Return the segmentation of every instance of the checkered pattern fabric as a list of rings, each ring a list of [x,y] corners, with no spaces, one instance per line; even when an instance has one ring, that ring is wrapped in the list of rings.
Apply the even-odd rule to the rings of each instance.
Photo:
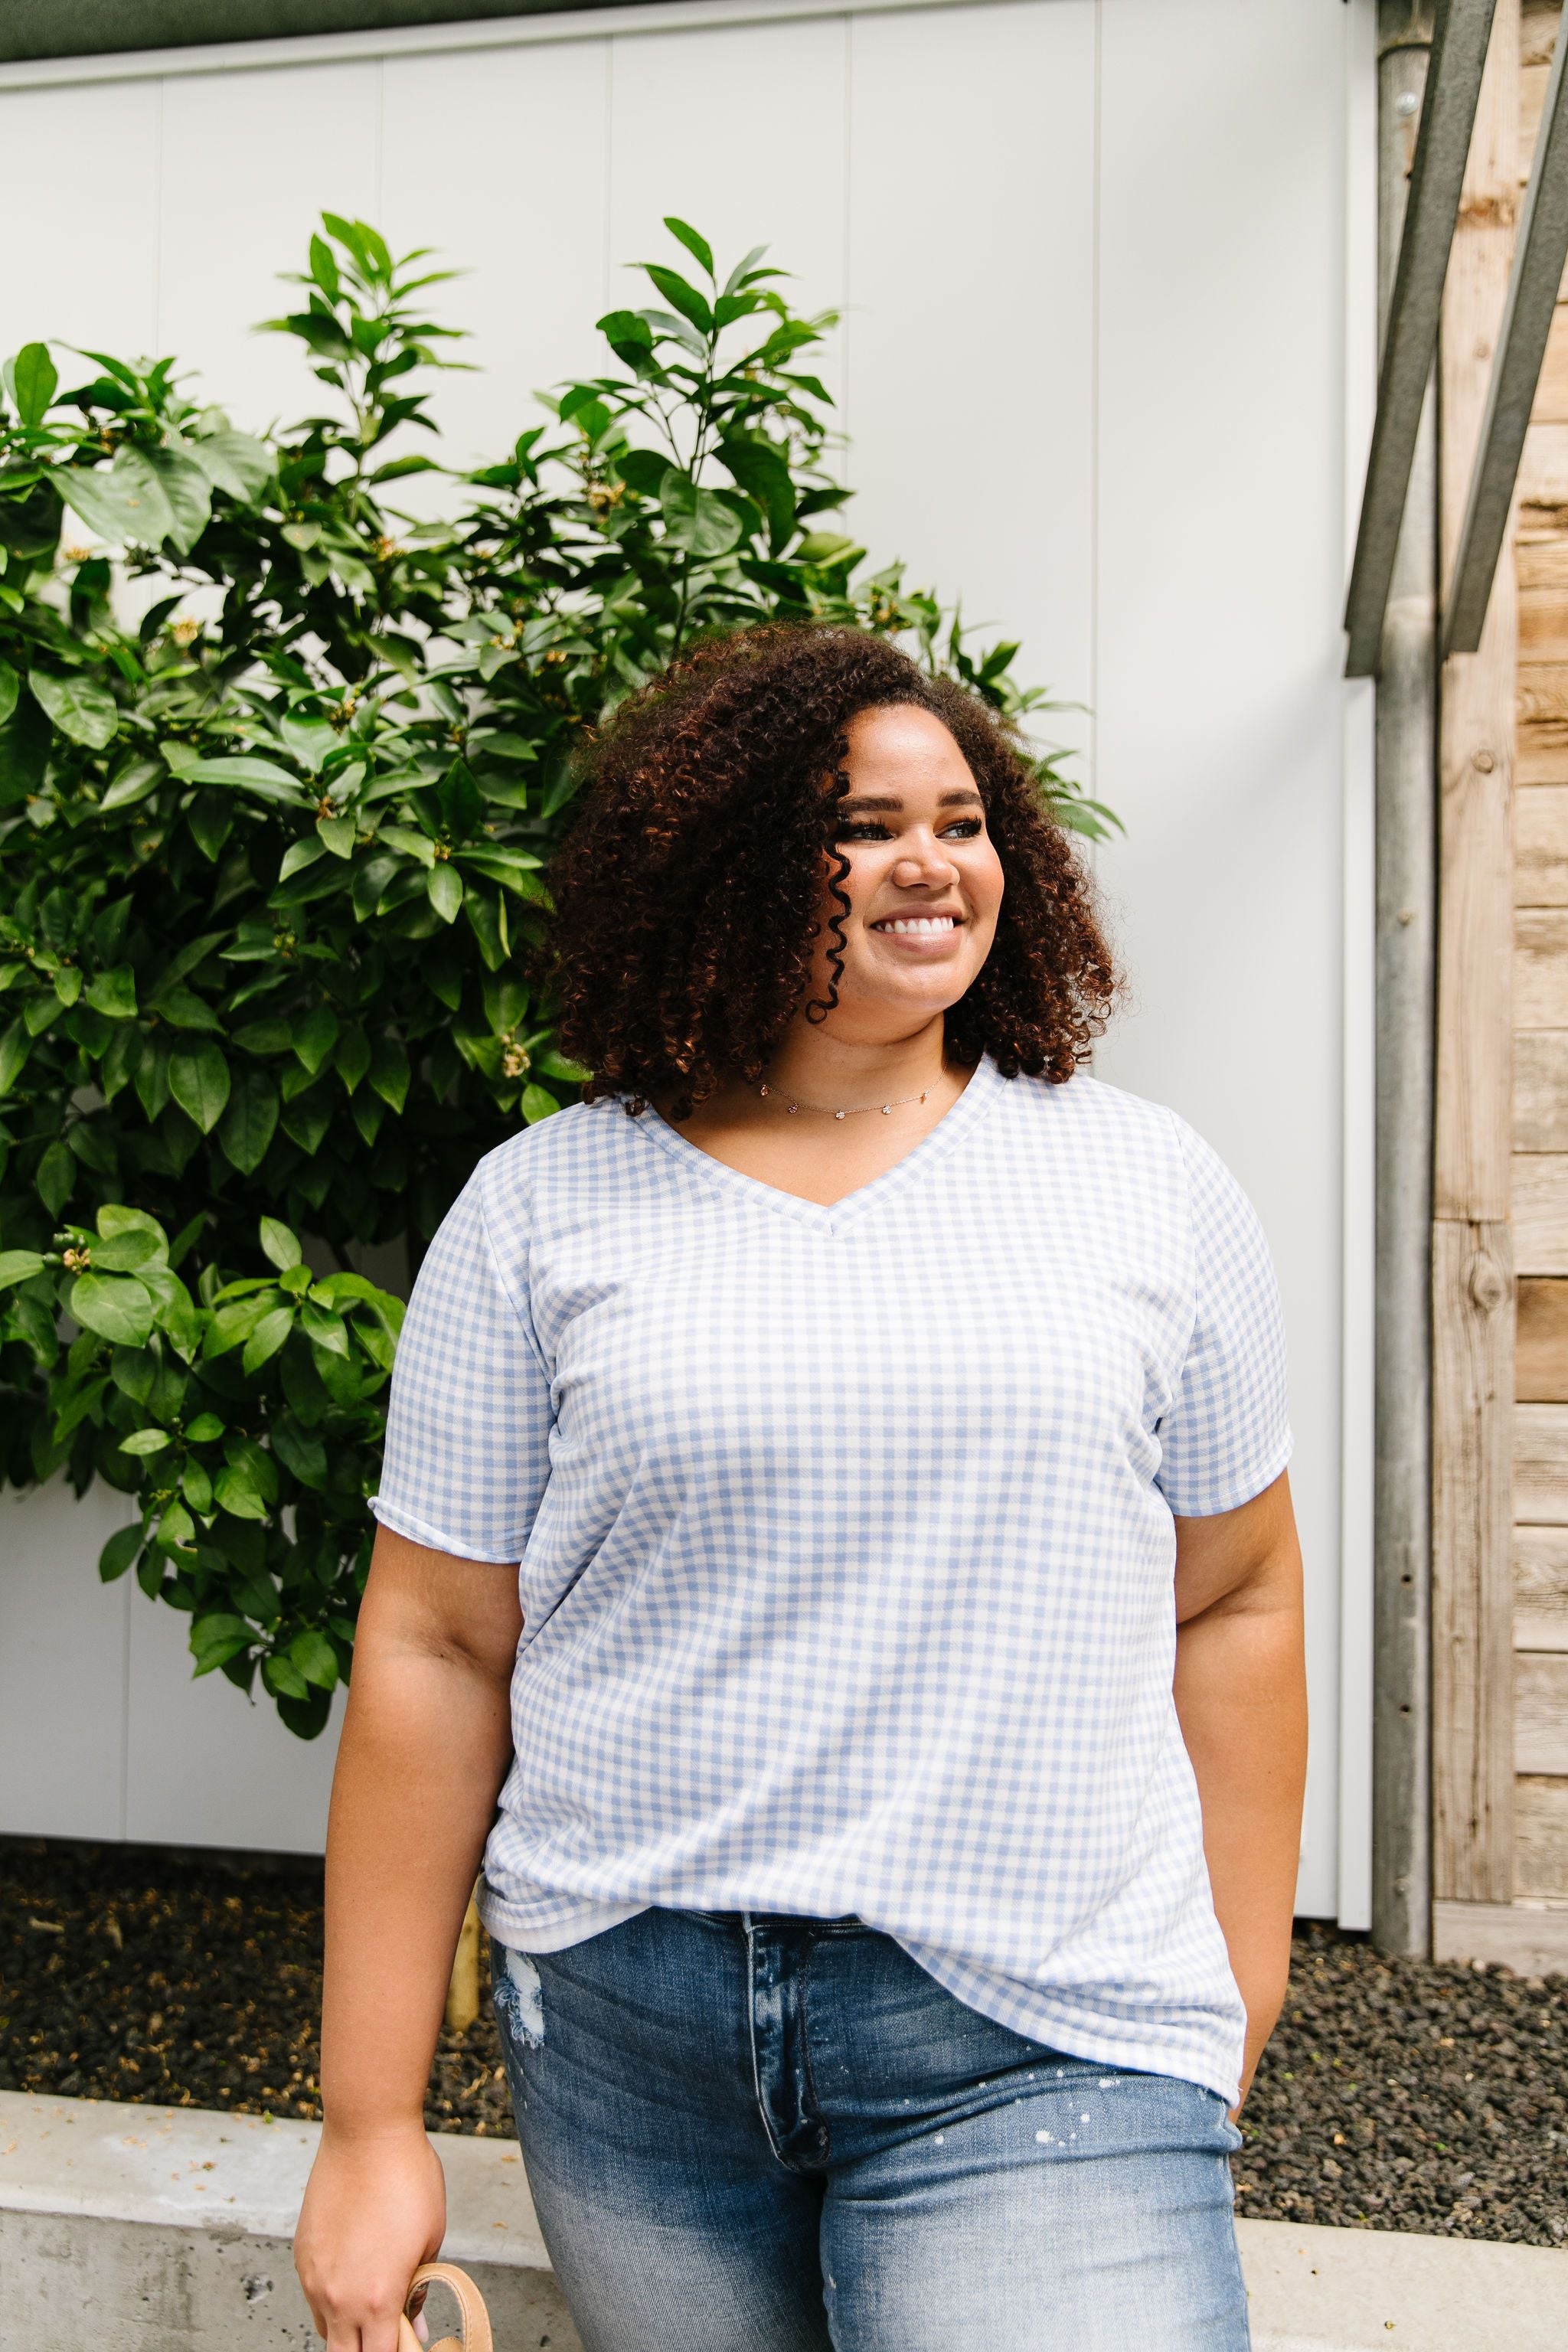
[[[1079,2056],[1187,2077],[1234,2096],[1245,2021],[1208,1895],[1196,1791],[1172,1705],[1173,1516],[1224,1512],[1270,1484],[1289,1454],[1278,1291],[1257,1216],[1215,1154],[1171,1112],[1092,1080],[1006,1080],[985,1061],[943,1120],[891,1171],[826,1209],[724,1169],[650,1111],[633,1120],[614,1101],[566,1110],[492,1152],[452,1210],[421,1270],[398,1352],[378,1517],[419,1543],[520,1568],[525,1629],[512,1691],[516,1756],[487,1851],[483,1916],[501,1942],[525,1950],[563,1948],[651,1906],[862,1916],[984,2015]]]

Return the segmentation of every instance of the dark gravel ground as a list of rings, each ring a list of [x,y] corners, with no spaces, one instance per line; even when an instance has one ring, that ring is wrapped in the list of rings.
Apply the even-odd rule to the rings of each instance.
[[[1383,1960],[1363,1941],[1314,1925],[1298,1935],[1289,2003],[1243,2117],[1246,2145],[1235,2160],[1239,2211],[1268,2218],[1568,2246],[1568,1979],[1520,1979],[1500,1969]],[[320,1989],[321,1866],[306,1863],[259,1864],[140,1850],[0,1840],[0,2089],[318,2116],[315,2033]],[[429,2128],[512,2136],[510,2115],[486,1985],[480,2018],[466,2035],[443,2034],[426,2105]]]

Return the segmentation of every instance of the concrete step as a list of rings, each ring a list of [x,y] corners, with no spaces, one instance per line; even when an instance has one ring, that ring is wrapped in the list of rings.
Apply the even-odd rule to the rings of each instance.
[[[289,2242],[320,2130],[316,2125],[213,2112],[0,2094],[0,2352],[307,2352],[319,2346],[293,2275]],[[1418,2236],[1242,2221],[1237,2226],[1252,2308],[1254,2352],[1568,2352],[1568,2252]],[[514,2144],[453,2134],[435,2141],[447,2174],[450,2226],[443,2252],[479,2279],[495,2316],[498,2352],[582,2352],[549,2266]]]

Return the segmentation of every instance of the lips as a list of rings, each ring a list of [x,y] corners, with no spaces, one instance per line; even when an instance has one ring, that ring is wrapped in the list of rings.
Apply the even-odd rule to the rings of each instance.
[[[885,918],[874,922],[868,928],[884,934],[921,938],[949,937],[960,925],[961,918],[952,913],[915,917]]]

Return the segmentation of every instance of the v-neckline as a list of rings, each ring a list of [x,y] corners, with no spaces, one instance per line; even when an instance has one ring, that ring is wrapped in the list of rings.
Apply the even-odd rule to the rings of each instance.
[[[987,1055],[975,1066],[962,1094],[930,1130],[890,1168],[829,1204],[821,1204],[734,1169],[685,1137],[651,1105],[637,1118],[636,1126],[647,1139],[713,1188],[821,1232],[833,1233],[910,1182],[936,1160],[946,1156],[1006,1083]]]

